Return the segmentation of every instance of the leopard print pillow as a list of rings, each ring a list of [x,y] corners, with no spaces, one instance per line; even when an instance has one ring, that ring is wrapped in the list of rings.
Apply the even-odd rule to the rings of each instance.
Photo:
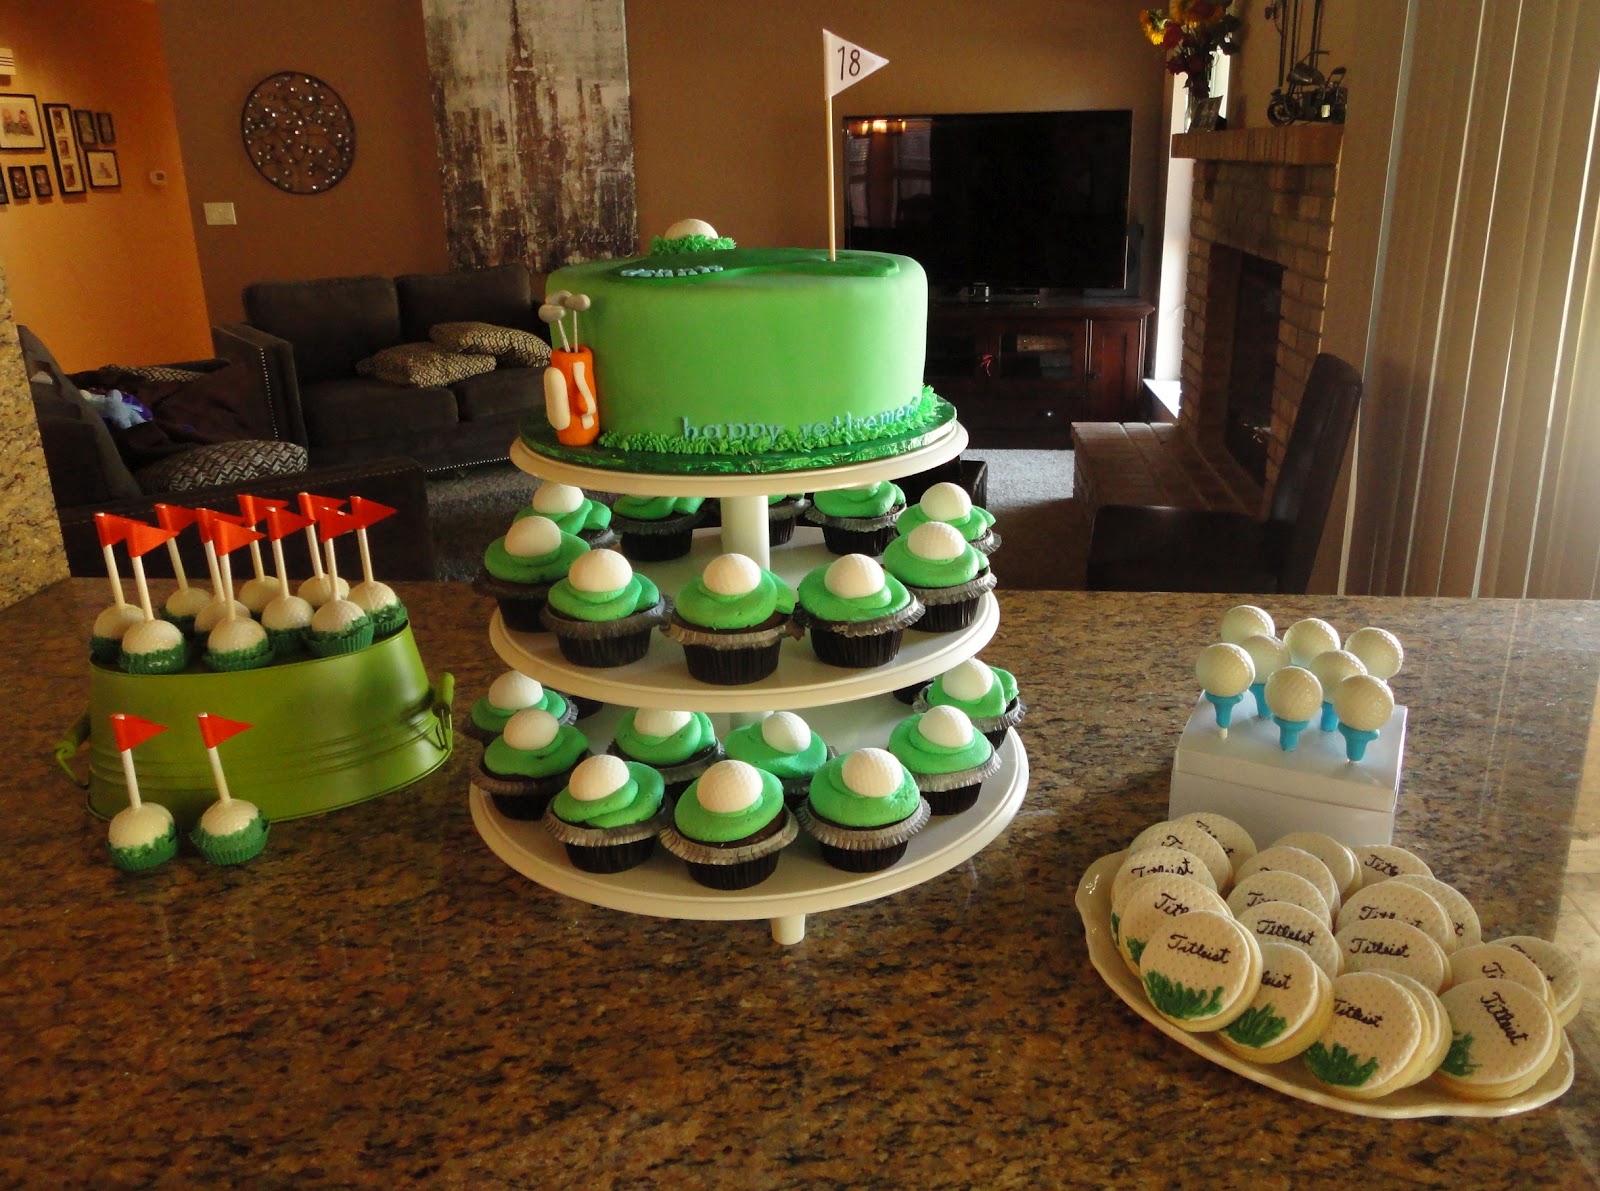
[[[429,335],[433,342],[452,351],[494,356],[498,364],[507,366],[542,367],[549,363],[550,346],[535,333],[486,323],[469,321],[437,324],[430,328]]]
[[[357,362],[357,374],[401,385],[416,387],[447,385],[494,370],[495,360],[482,355],[469,355],[447,350],[434,343],[410,343],[387,348]]]

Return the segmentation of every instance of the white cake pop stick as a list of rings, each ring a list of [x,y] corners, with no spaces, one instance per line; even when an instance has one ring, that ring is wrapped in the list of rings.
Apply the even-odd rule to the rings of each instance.
[[[147,621],[153,621],[155,617],[146,576],[142,564],[142,558],[135,554],[130,556],[140,607]]]

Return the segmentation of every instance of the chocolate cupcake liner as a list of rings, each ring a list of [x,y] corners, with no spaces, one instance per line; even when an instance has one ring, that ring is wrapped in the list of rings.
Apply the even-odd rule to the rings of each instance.
[[[795,815],[788,812],[784,825],[775,833],[759,841],[737,847],[720,847],[693,840],[683,835],[672,825],[665,827],[660,834],[659,841],[665,850],[691,864],[718,867],[731,866],[773,855],[794,841],[799,835],[800,826]]]
[[[671,533],[645,534],[641,532],[624,532],[621,537],[620,548],[625,557],[636,562],[646,563],[668,561],[683,557],[689,553],[693,540],[693,526]]]
[[[871,533],[884,528],[893,528],[904,508],[903,505],[884,514],[872,517],[847,517],[833,516],[823,513],[814,504],[805,511],[804,516],[809,523],[824,528],[834,528],[849,532]]]
[[[911,771],[914,779],[934,815],[949,815],[968,809],[975,804],[981,792],[982,782],[1000,769],[1001,761],[998,752],[992,751],[983,764],[947,773],[927,774]]]
[[[863,553],[875,557],[881,555],[896,535],[895,525],[904,505],[880,516],[867,518],[834,517],[821,513],[814,505],[804,512],[805,521],[822,529],[826,547],[833,554]]]
[[[559,648],[566,659],[574,664],[595,668],[614,668],[642,659],[648,651],[651,631],[671,613],[671,601],[663,596],[653,608],[615,620],[592,622],[562,616],[547,604],[540,613],[545,626],[557,636]]]
[[[786,636],[799,640],[804,634],[804,628],[792,617],[786,617],[778,624],[739,630],[722,631],[703,628],[686,623],[676,613],[673,618],[659,627],[661,632],[681,645],[724,649],[760,648],[779,643]]]
[[[892,693],[894,698],[900,702],[909,706],[914,705],[919,696],[925,691],[929,684],[925,679],[925,681],[895,689]]]
[[[618,756],[625,760],[647,765],[659,773],[670,792],[675,785],[680,791],[697,778],[713,764],[724,758],[724,750],[720,741],[685,761],[671,766],[662,766],[627,755],[620,748],[614,739],[606,750],[609,755]]]
[[[590,828],[565,822],[551,810],[547,811],[540,821],[545,830],[559,842],[567,845],[590,848],[600,848],[633,843],[643,840],[652,840],[672,824],[671,813],[664,805],[653,817],[636,823],[607,828]]]
[[[918,806],[910,815],[900,821],[877,828],[849,828],[823,820],[813,810],[808,802],[797,810],[796,814],[805,830],[821,844],[847,852],[868,852],[904,844],[926,825],[931,815],[931,809],[925,798],[919,798]]]
[[[803,512],[809,507],[810,502],[802,496],[791,502],[768,506],[768,525],[769,545],[782,545],[790,541]]]
[[[924,604],[925,612],[910,628],[925,632],[948,632],[966,628],[976,619],[982,594],[994,588],[996,580],[991,571],[985,570],[981,575],[966,583],[948,588],[924,588],[907,585],[907,590]]]
[[[975,806],[981,794],[982,782],[974,782],[966,786],[958,787],[952,790],[926,793],[926,797],[933,815],[942,817],[961,813]]]
[[[859,621],[843,621],[827,620],[816,616],[797,605],[795,616],[798,621],[814,633],[819,630],[825,631],[841,637],[871,637],[906,627],[915,622],[924,612],[923,604],[913,595],[908,604],[903,608],[891,614]]]
[[[587,718],[599,712],[606,706],[604,702],[586,697],[574,695],[564,695],[571,707],[575,709],[573,722]]]
[[[481,755],[475,767],[472,784],[490,796],[518,797],[530,793],[539,779],[518,775],[497,775],[486,769]]]
[[[588,544],[593,549],[600,549],[611,548],[617,544],[617,535],[609,525],[601,529],[582,531],[576,535]]]
[[[898,654],[903,643],[904,629],[896,629],[873,636],[843,636],[831,630],[813,626],[811,630],[811,645],[818,659],[826,664],[844,668],[868,669],[890,664]]]
[[[516,795],[491,793],[490,798],[499,813],[511,820],[529,822],[542,819],[559,788],[533,789]]]
[[[780,646],[785,635],[799,640],[804,631],[792,618],[785,616],[778,624],[742,631],[719,632],[688,625],[676,618],[660,627],[663,634],[676,641],[683,647],[686,665],[692,678],[714,685],[740,685],[759,681],[775,672],[780,659]]]
[[[654,852],[657,837],[653,836],[619,845],[590,846],[566,844],[564,848],[570,862],[574,867],[586,872],[604,875],[616,874],[634,868],[648,860]]]
[[[521,632],[541,632],[546,630],[541,618],[551,584],[523,584],[497,578],[483,570],[472,582],[473,591],[495,600],[504,625],[509,630]]]

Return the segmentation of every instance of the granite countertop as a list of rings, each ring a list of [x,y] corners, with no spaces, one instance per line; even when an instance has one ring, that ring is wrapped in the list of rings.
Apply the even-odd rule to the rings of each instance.
[[[1192,659],[1234,598],[1029,592],[1001,595],[1002,627],[983,657],[1016,672],[1032,711],[1020,730],[1033,773],[1023,809],[996,841],[955,871],[881,901],[811,916],[801,945],[776,946],[763,923],[657,920],[601,909],[548,892],[498,861],[473,829],[466,790],[478,746],[462,738],[449,764],[408,790],[314,818],[276,824],[268,852],[239,869],[212,869],[189,852],[156,873],[129,879],[105,861],[105,833],[51,753],[87,700],[86,630],[106,597],[101,582],[64,581],[4,612],[7,772],[0,784],[0,1185],[132,1185],[1018,1187],[1072,1185],[1589,1185],[1600,1165],[1596,995],[1569,1030],[1578,1060],[1575,1086],[1555,1104],[1508,1120],[1377,1121],[1296,1102],[1185,1052],[1123,1006],[1091,968],[1072,898],[1079,874],[1165,812],[1170,761],[1193,694]],[[1344,631],[1372,622],[1399,633],[1409,656],[1395,687],[1412,712],[1397,839],[1474,899],[1487,932],[1551,934],[1600,883],[1585,866],[1596,819],[1596,776],[1586,769],[1600,659],[1600,604],[1274,597],[1263,602],[1282,622],[1319,614]],[[400,584],[428,670],[456,675],[458,716],[503,668],[487,642],[488,603],[457,585]],[[1583,956],[1592,983],[1600,948]]]

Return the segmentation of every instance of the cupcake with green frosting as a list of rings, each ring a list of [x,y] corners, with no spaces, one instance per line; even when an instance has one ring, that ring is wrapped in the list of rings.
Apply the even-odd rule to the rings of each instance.
[[[490,796],[497,809],[509,818],[526,821],[540,818],[555,794],[566,786],[575,767],[592,752],[587,739],[579,730],[559,722],[555,715],[537,706],[516,711],[506,723],[505,730],[484,748],[473,783]]]
[[[791,540],[796,526],[805,510],[810,507],[810,502],[804,494],[779,495],[767,496],[769,545],[773,546],[785,544]]]
[[[798,824],[786,809],[778,777],[739,760],[722,760],[712,766],[684,791],[674,807],[672,826],[665,828],[660,836],[663,848],[685,861],[692,879],[707,887],[724,890],[747,889],[765,880],[776,870],[781,850],[798,836]]]
[[[566,787],[556,794],[540,823],[564,846],[570,861],[580,870],[597,873],[617,873],[639,865],[652,855],[656,838],[671,819],[663,812],[664,798],[662,776],[650,767],[609,755],[598,755],[582,760],[573,771]]]
[[[897,535],[906,536],[920,525],[932,522],[951,524],[971,546],[983,554],[992,554],[1000,545],[1000,536],[993,528],[996,519],[987,510],[973,504],[970,495],[957,484],[945,481],[930,486],[917,504],[906,509],[896,523]]]
[[[556,522],[547,517],[530,515],[515,520],[506,534],[490,543],[484,554],[484,566],[474,584],[474,590],[495,600],[506,628],[523,633],[543,630],[541,616],[551,587],[566,576],[577,559],[589,551],[589,545],[579,537],[561,530]]]
[[[808,797],[798,814],[804,828],[818,841],[824,861],[837,868],[853,872],[874,872],[890,867],[905,855],[910,838],[926,824],[931,811],[912,776],[892,753],[880,748],[863,748],[824,763],[812,780]]]
[[[615,550],[595,550],[577,557],[567,576],[552,586],[540,618],[556,636],[563,656],[574,665],[602,668],[622,666],[642,659],[648,651],[652,629],[667,619],[671,607],[648,577],[635,573],[625,556]]]
[[[1008,731],[1023,719],[1026,708],[1019,694],[1017,681],[1010,672],[973,658],[954,667],[930,683],[917,698],[913,706],[919,712],[938,706],[952,706],[964,711],[977,729],[998,749]]]
[[[546,480],[533,492],[529,506],[517,512],[515,521],[536,515],[550,518],[565,533],[580,537],[592,548],[601,548],[615,544],[616,536],[611,528],[612,512],[608,505],[587,496],[579,487]]]
[[[611,508],[613,529],[621,535],[621,551],[634,561],[663,561],[681,557],[690,551],[694,530],[703,520],[705,500],[701,497],[636,496],[624,495],[617,498]]]
[[[677,796],[723,755],[711,721],[705,713],[648,708],[628,710],[619,721],[607,751],[626,760],[649,765],[662,775],[668,798]]]
[[[782,783],[786,805],[793,809],[803,803],[809,791],[811,779],[822,764],[833,757],[833,751],[802,717],[791,712],[775,712],[759,722],[734,729],[723,737],[723,751],[728,758],[743,761],[774,775]]]
[[[849,554],[808,573],[799,584],[797,616],[809,631],[812,647],[818,658],[828,664],[853,668],[871,668],[892,662],[902,644],[904,629],[924,614],[922,605],[897,578],[887,574],[876,560],[864,554]]]
[[[908,627],[925,632],[948,632],[968,627],[977,616],[983,594],[994,588],[996,580],[984,556],[966,542],[955,527],[943,522],[926,522],[905,536],[898,537],[884,550],[883,567],[907,586],[908,591],[924,605],[925,613]]]
[[[827,549],[836,554],[860,553],[874,556],[879,555],[894,537],[896,521],[906,506],[903,490],[891,482],[881,481],[874,484],[815,492],[805,516],[809,522],[822,528]]]
[[[688,673],[697,680],[718,685],[736,685],[758,681],[773,674],[778,665],[782,639],[802,635],[792,618],[796,599],[794,591],[772,572],[761,567],[744,554],[728,553],[715,557],[698,577],[684,585],[674,597],[673,613],[662,631],[683,646]]]
[[[1000,760],[992,745],[975,728],[964,712],[952,706],[942,706],[911,716],[894,727],[887,749],[907,768],[934,815],[950,815],[969,809],[978,801],[983,781],[999,769]]]
[[[475,701],[461,730],[471,738],[487,743],[499,736],[515,713],[525,709],[536,708],[548,712],[561,724],[571,724],[578,718],[576,705],[564,695],[546,688],[536,680],[515,670],[508,670],[494,680],[485,694]]]

